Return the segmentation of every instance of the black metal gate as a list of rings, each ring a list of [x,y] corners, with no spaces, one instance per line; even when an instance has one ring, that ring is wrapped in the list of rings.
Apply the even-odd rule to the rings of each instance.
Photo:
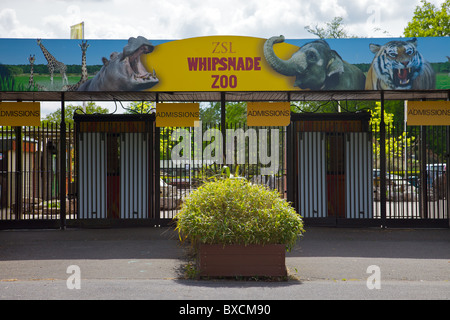
[[[45,123],[38,127],[0,127],[0,228],[55,228],[61,225],[60,214],[61,208],[64,207],[65,217],[72,220],[76,215],[76,201],[74,197],[75,191],[74,184],[75,180],[74,165],[74,144],[73,125],[68,125],[65,134],[65,148],[62,143],[60,125],[52,123]],[[66,165],[65,174],[61,176],[61,154],[65,155]],[[60,196],[62,183],[67,185],[67,192],[62,203]]]
[[[164,225],[167,221],[161,218],[159,213],[159,172],[158,168],[159,150],[159,139],[155,125],[155,115],[82,115],[76,114],[74,118],[76,126],[77,181],[77,191],[78,215],[76,220],[67,222],[68,224],[87,225],[91,224],[100,225]]]
[[[288,162],[288,194],[290,199],[307,224],[322,225],[374,225],[378,223],[373,210],[372,177],[372,137],[369,128],[370,113],[339,114],[295,114],[291,116],[292,121],[288,131]]]
[[[157,128],[160,135],[160,201],[160,215],[166,219],[172,219],[177,213],[182,203],[183,199],[204,182],[226,173],[223,169],[227,166],[230,174],[237,174],[256,184],[263,184],[270,188],[278,191],[281,197],[286,198],[286,127],[250,127],[241,123],[226,124],[224,128],[219,124],[213,123],[201,123],[201,127],[194,128],[168,127]],[[186,151],[190,154],[182,159],[174,159],[172,155],[179,138],[173,139],[174,136],[183,136],[181,141],[185,141]],[[266,141],[271,158],[269,163],[261,162],[261,154],[266,153],[261,150],[262,141]],[[277,166],[272,166],[273,170],[268,174],[265,169],[271,166],[272,162],[276,162]],[[222,145],[216,140],[219,136],[223,136]],[[175,133],[182,131],[183,135]]]
[[[402,125],[392,126],[384,133],[374,124],[370,124],[370,113],[340,113],[338,114],[294,114],[288,130],[288,198],[303,217],[307,225],[350,226],[419,227],[449,227],[449,190],[448,183],[449,127],[406,127]]]

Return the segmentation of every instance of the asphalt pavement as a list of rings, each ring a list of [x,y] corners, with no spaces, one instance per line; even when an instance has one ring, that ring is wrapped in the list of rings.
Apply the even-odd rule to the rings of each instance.
[[[425,300],[431,299],[450,300],[450,229],[375,229],[309,228],[293,249],[286,254],[286,264],[290,275],[288,281],[196,280],[185,279],[185,267],[189,260],[189,250],[181,244],[175,231],[169,228],[119,228],[113,229],[21,230],[0,230],[0,300],[76,300],[80,299],[91,300],[176,300],[180,301],[232,300],[251,301],[266,300],[338,300],[345,299],[360,300],[364,299]]]

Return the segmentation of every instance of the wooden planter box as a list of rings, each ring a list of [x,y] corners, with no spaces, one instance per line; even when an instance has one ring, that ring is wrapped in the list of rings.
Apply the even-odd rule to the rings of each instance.
[[[242,245],[213,245],[201,244],[199,247],[198,266],[200,271],[200,276],[286,276],[287,274],[285,263],[285,245],[250,245],[246,246]]]

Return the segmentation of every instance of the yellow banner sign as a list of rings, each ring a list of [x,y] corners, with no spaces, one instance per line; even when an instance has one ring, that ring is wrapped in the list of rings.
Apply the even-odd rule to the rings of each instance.
[[[407,121],[407,125],[430,126],[450,126],[450,101],[407,101],[406,115]]]
[[[250,37],[224,36],[207,36],[180,40],[159,44],[152,53],[144,56],[141,60],[147,71],[151,73],[154,71],[159,80],[157,85],[148,90],[155,91],[259,91],[284,90],[295,90],[294,83],[296,77],[289,77],[281,76],[269,65],[264,56],[264,44],[266,39]],[[280,59],[287,59],[300,48],[283,42],[274,47],[275,52]]]
[[[288,126],[290,122],[290,102],[274,102],[270,103],[258,102],[248,102],[247,107],[247,122],[248,126]]]
[[[0,102],[0,126],[40,126],[40,102]]]
[[[196,126],[195,123],[199,121],[199,103],[156,103],[156,127],[192,127]]]

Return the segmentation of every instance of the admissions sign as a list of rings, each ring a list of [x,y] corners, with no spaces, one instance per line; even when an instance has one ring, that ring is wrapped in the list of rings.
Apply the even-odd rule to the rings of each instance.
[[[290,102],[247,102],[247,122],[248,126],[288,126],[290,122]]]
[[[194,127],[199,120],[199,103],[156,103],[156,127]]]
[[[408,125],[425,126],[446,126],[450,125],[450,101],[407,101],[406,115],[407,123]]]
[[[40,126],[40,102],[0,102],[0,126]]]
[[[446,52],[450,52],[450,38],[388,38],[315,40],[311,39],[286,39],[282,36],[270,36],[263,38],[236,36],[209,36],[177,40],[152,40],[140,36],[122,40],[0,39],[0,91],[144,91],[167,92],[210,91],[288,91],[311,90],[320,91],[373,90],[419,90],[450,89],[448,78],[450,67]]]

